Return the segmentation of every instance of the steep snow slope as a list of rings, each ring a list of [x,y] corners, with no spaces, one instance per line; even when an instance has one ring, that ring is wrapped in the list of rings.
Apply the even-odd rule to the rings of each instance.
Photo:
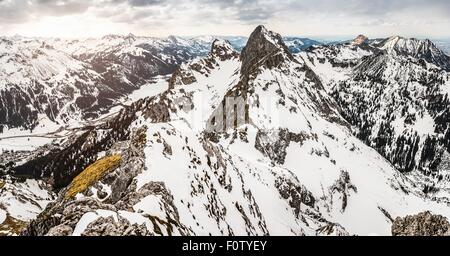
[[[208,56],[185,65],[174,73],[167,91],[159,95],[136,102],[102,125],[85,129],[79,136],[61,143],[60,147],[12,170],[16,175],[52,178],[55,187],[61,188],[58,199],[26,228],[25,235],[169,235],[302,235],[390,234],[392,218],[429,209],[449,217],[450,211],[446,204],[428,200],[419,188],[375,151],[352,135],[349,124],[340,114],[341,110],[335,100],[328,95],[317,76],[302,59],[294,58],[279,35],[260,26],[252,34],[240,57],[226,42],[215,41]],[[90,178],[92,172],[103,173],[96,179]],[[86,189],[77,189],[83,184],[87,184]]]

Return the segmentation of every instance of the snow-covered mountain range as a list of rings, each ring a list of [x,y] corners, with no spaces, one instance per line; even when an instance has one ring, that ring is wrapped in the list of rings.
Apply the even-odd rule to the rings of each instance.
[[[407,39],[396,36],[384,40],[372,43],[366,41],[359,44],[344,44],[315,48],[300,55],[321,78],[330,95],[338,102],[343,116],[355,127],[354,134],[368,145],[374,148],[386,158],[400,171],[415,177],[416,183],[422,185],[424,192],[430,192],[430,197],[437,197],[437,200],[448,200],[445,196],[441,198],[442,190],[448,191],[449,171],[450,113],[448,94],[450,86],[450,74],[448,70],[450,57],[444,53],[428,40]]]
[[[427,211],[450,217],[449,198],[450,138],[448,93],[450,89],[449,58],[430,41],[394,37],[382,40],[372,40],[362,36],[349,43],[313,46],[296,51],[303,41],[285,40],[278,34],[258,25],[241,50],[224,39],[212,40],[206,54],[204,43],[174,37],[161,41],[133,37],[107,37],[107,45],[104,39],[92,39],[88,42],[56,40],[42,51],[60,54],[81,66],[71,65],[63,71],[82,70],[91,74],[77,77],[104,79],[118,76],[131,85],[139,87],[155,76],[172,73],[165,90],[123,106],[119,111],[74,129],[56,131],[52,143],[29,152],[4,152],[0,157],[1,182],[0,217],[0,232],[7,234],[20,233],[24,235],[359,235],[389,235],[395,218]],[[402,230],[401,222],[397,222],[396,230]],[[120,102],[125,92],[116,98]],[[105,87],[115,89],[105,82]]]
[[[106,36],[100,39],[76,40],[48,40],[21,38],[3,38],[0,42],[1,77],[0,92],[0,133],[15,128],[22,128],[30,130],[49,123],[65,124],[98,117],[106,112],[114,105],[120,103],[119,99],[138,89],[145,84],[153,82],[155,76],[171,74],[182,62],[207,54],[209,47],[208,43],[185,40],[173,37],[166,39],[139,38],[130,36]]]
[[[155,76],[172,74],[181,63],[206,55],[214,38],[210,36],[191,38],[184,38],[172,36],[165,38],[138,37],[131,34],[125,36],[111,35],[100,38],[77,40],[49,39],[37,39],[18,37],[0,38],[0,75],[2,79],[0,86],[0,132],[9,135],[16,134],[17,130],[48,131],[45,127],[53,129],[70,124],[77,125],[83,121],[97,118],[114,106],[121,103],[121,99],[146,84],[155,82]],[[299,38],[290,38],[292,52],[298,52],[318,42],[312,40]],[[235,49],[242,50],[248,38],[243,37],[223,37],[231,41]]]

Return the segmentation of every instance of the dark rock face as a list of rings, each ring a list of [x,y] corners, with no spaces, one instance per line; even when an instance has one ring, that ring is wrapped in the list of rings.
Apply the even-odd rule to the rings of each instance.
[[[126,219],[120,216],[117,217],[119,221],[115,221],[111,216],[106,218],[102,217],[89,224],[86,231],[85,231],[80,235],[85,236],[147,236],[154,235],[146,228],[145,224],[137,225],[139,224],[132,224]],[[59,234],[53,230],[49,232],[51,236],[52,233]],[[64,231],[61,235],[65,235]],[[55,230],[58,231],[58,229]]]
[[[402,218],[400,217],[396,218],[392,226],[392,235],[397,236],[450,236],[450,224],[446,218],[442,216],[433,214],[427,211],[416,215],[408,216]]]
[[[293,61],[295,60],[288,48],[284,43],[281,36],[279,34],[269,31],[263,26],[258,26],[252,33],[249,38],[247,44],[242,51],[241,56],[242,63],[241,74],[247,75],[258,68],[259,66],[264,65],[269,68],[277,66],[286,59]]]
[[[286,156],[286,150],[289,146],[291,142],[302,144],[306,140],[312,138],[312,136],[304,133],[298,133],[300,134],[293,133],[286,129],[280,129],[277,134],[268,134],[263,131],[258,131],[255,141],[255,148],[268,157],[276,164],[284,164]]]
[[[356,186],[352,184],[350,176],[348,172],[346,171],[341,171],[341,174],[339,178],[329,189],[329,191],[331,195],[331,202],[333,205],[333,196],[335,193],[339,194],[342,202],[341,203],[341,212],[344,212],[347,206],[349,197],[351,192],[356,193],[357,193],[357,188]]]
[[[298,184],[295,184],[293,181],[280,177],[276,180],[275,185],[279,192],[282,197],[289,202],[289,205],[293,208],[295,213],[298,217],[301,212],[301,208],[302,204],[309,207],[314,208],[316,200],[313,196],[311,192],[310,192],[304,187]]]
[[[269,69],[280,67],[284,64],[288,65],[289,62],[299,63],[289,51],[279,34],[267,30],[264,26],[260,25],[251,34],[240,56],[241,62],[241,78],[232,89],[228,90],[223,99],[219,107],[215,109],[213,114],[208,121],[209,127],[208,129],[217,132],[225,131],[230,128],[236,128],[241,125],[250,123],[249,112],[248,96],[252,94],[255,89],[249,84],[253,76],[257,74],[258,70],[262,67]]]

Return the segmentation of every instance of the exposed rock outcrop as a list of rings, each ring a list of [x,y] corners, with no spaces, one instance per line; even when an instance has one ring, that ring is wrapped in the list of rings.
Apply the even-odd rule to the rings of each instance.
[[[440,215],[435,215],[428,211],[415,215],[407,216],[403,218],[399,217],[396,218],[392,226],[392,235],[397,236],[450,236],[450,224],[448,220],[444,217]]]
[[[360,35],[358,36],[353,40],[351,44],[354,45],[358,45],[367,44],[369,39],[367,36],[363,35]]]

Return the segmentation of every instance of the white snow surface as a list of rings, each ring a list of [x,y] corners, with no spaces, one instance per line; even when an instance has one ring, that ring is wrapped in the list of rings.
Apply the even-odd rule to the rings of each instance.
[[[7,180],[4,187],[0,189],[1,192],[0,197],[0,208],[13,218],[25,221],[29,221],[33,219],[44,210],[48,203],[54,200],[53,194],[45,188],[43,182],[30,179],[28,179],[24,182],[15,182],[13,183]],[[20,193],[20,197],[17,197],[16,193]]]

